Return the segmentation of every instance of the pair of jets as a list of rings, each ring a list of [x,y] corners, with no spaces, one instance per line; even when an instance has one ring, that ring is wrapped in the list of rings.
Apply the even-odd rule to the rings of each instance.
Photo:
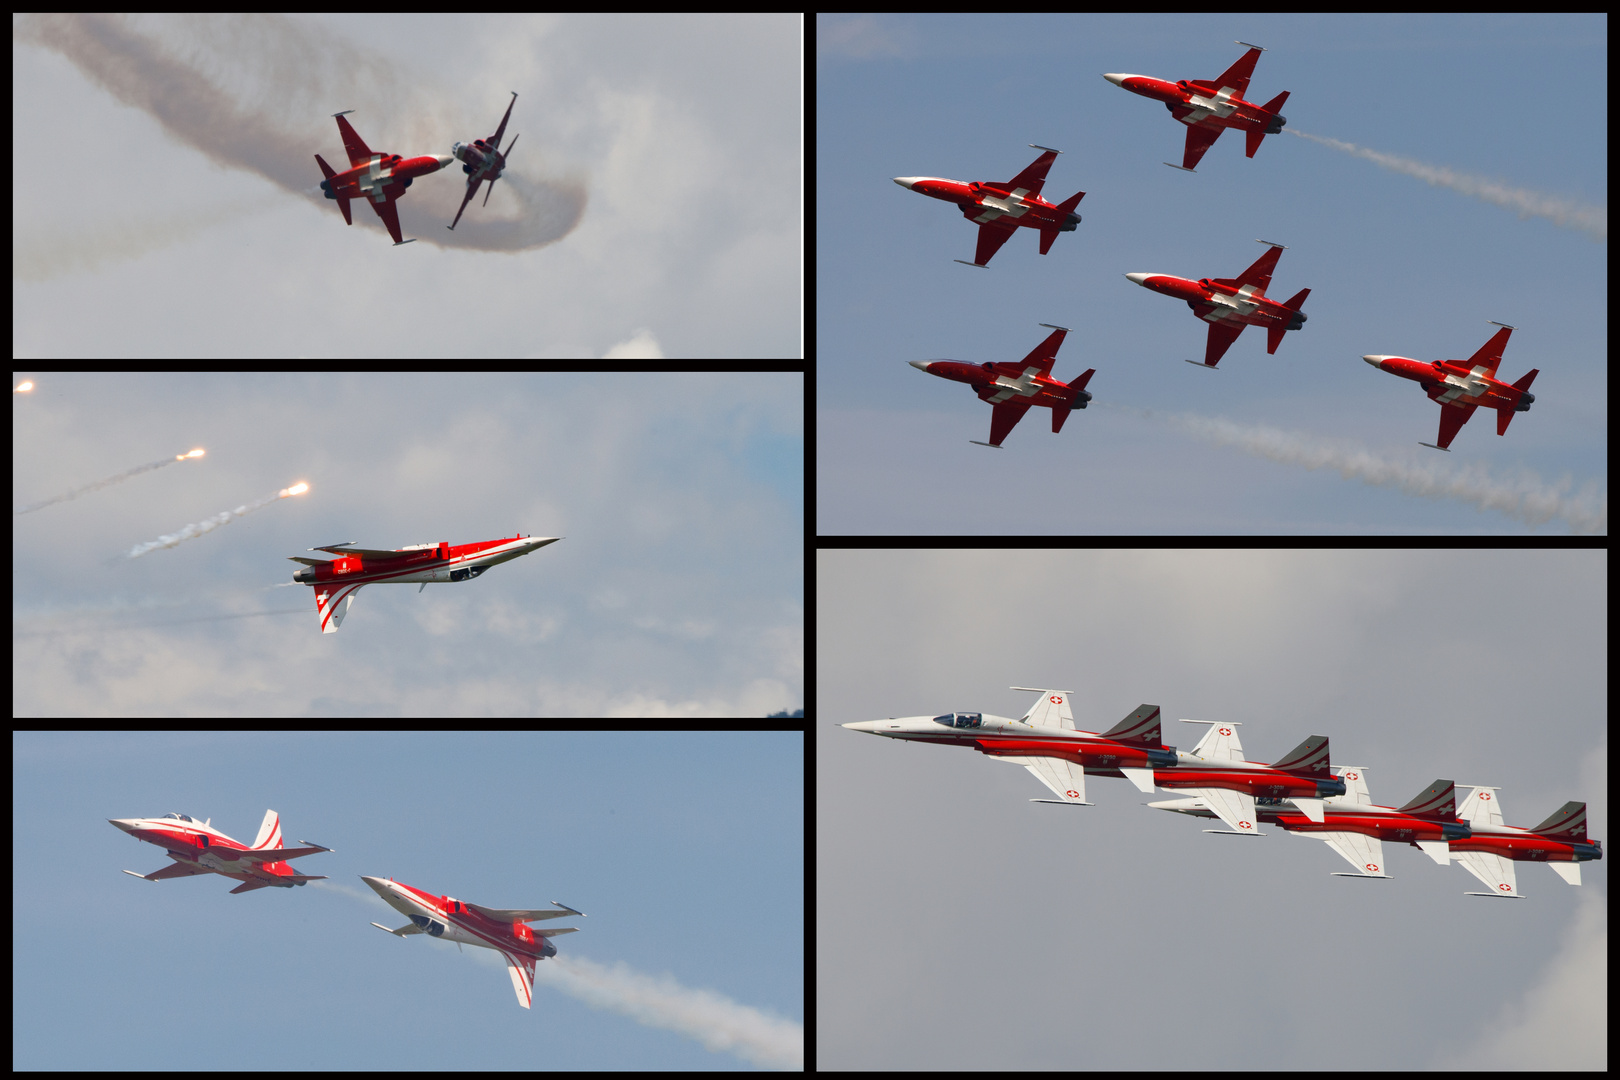
[[[1160,707],[1145,703],[1105,733],[1076,730],[1067,691],[1046,689],[1020,720],[973,712],[846,723],[841,726],[889,738],[969,747],[995,760],[1023,766],[1057,797],[1030,801],[1086,806],[1085,774],[1121,777],[1150,795],[1158,788],[1181,793],[1184,798],[1147,804],[1156,808],[1221,820],[1228,828],[1204,831],[1235,835],[1258,835],[1261,822],[1324,841],[1355,868],[1355,873],[1334,876],[1386,878],[1382,842],[1411,843],[1443,866],[1454,858],[1491,891],[1467,894],[1518,898],[1515,861],[1546,862],[1566,883],[1580,885],[1579,862],[1602,859],[1601,843],[1586,838],[1586,803],[1570,801],[1532,830],[1504,825],[1495,787],[1476,786],[1459,809],[1452,780],[1439,779],[1399,809],[1371,803],[1363,767],[1330,767],[1328,737],[1314,734],[1274,764],[1247,761],[1233,723],[1209,722],[1209,729],[1190,753],[1162,744]]]
[[[1203,367],[1214,368],[1247,325],[1266,328],[1268,354],[1274,355],[1287,332],[1301,329],[1308,318],[1301,308],[1311,289],[1303,289],[1283,303],[1265,296],[1284,245],[1261,240],[1269,249],[1237,278],[1192,279],[1166,274],[1135,272],[1124,275],[1135,284],[1187,303],[1196,317],[1209,323]],[[1216,80],[1165,80],[1133,74],[1103,74],[1114,85],[1161,102],[1187,127],[1183,166],[1170,166],[1191,172],[1225,129],[1244,130],[1247,156],[1252,158],[1266,135],[1280,132],[1287,121],[1279,111],[1290,94],[1285,91],[1263,106],[1243,99],[1262,48],[1238,41],[1249,50]],[[1020,225],[1040,232],[1039,252],[1046,255],[1059,232],[1074,231],[1081,219],[1075,210],[1085,191],[1055,205],[1039,196],[1058,150],[1030,144],[1044,153],[1009,182],[964,182],[934,177],[899,177],[894,182],[911,190],[958,205],[967,219],[980,224],[974,263],[963,264],[983,268]],[[1363,357],[1377,369],[1419,382],[1430,398],[1443,406],[1437,442],[1421,444],[1444,450],[1479,405],[1497,410],[1499,435],[1504,434],[1514,413],[1528,410],[1535,397],[1528,391],[1537,369],[1510,384],[1494,378],[1511,327],[1506,327],[1468,361],[1448,360],[1429,363],[1388,355]],[[982,399],[997,406],[988,446],[997,446],[1031,405],[1053,407],[1055,433],[1072,408],[1085,406],[1074,391],[1092,372],[1067,385],[1050,376],[1057,344],[1050,338],[1020,366],[1008,363],[973,365],[950,361],[909,362],[922,371],[971,385]]]
[[[371,924],[399,937],[424,933],[449,941],[493,949],[504,956],[519,1004],[530,1009],[535,961],[557,955],[549,937],[574,932],[578,928],[536,929],[526,923],[570,916],[584,917],[582,912],[554,902],[554,909],[493,909],[440,896],[384,878],[362,876],[362,880],[390,905],[410,919],[408,924],[394,931],[377,923]],[[211,818],[201,823],[186,815],[172,813],[152,819],[109,819],[110,823],[136,839],[163,847],[173,863],[147,875],[124,872],[151,881],[213,873],[240,881],[233,894],[274,886],[287,888],[326,878],[294,872],[287,860],[333,850],[306,841],[295,847],[284,847],[279,815],[268,809],[254,845],[246,846],[211,827]]]
[[[306,566],[293,574],[293,582],[313,586],[322,633],[336,633],[358,591],[369,584],[398,583],[420,583],[419,595],[427,583],[452,583],[475,579],[491,567],[522,556],[562,539],[558,537],[534,538],[520,534],[510,538],[452,546],[446,542],[412,545],[399,549],[362,549],[349,542],[308,549],[336,554],[335,560],[288,557]]]
[[[503,174],[509,152],[518,140],[516,135],[503,151],[499,146],[518,93],[512,91],[512,99],[495,133],[487,138],[453,143],[451,154],[424,155],[406,159],[397,154],[379,154],[372,152],[345,118],[354,109],[334,114],[351,166],[339,174],[318,154],[314,155],[325,177],[320,185],[325,197],[336,201],[347,223],[352,225],[350,198],[365,198],[384,223],[396,246],[415,241],[403,241],[395,202],[417,177],[433,173],[459,159],[468,178],[465,197],[449,229],[453,229],[482,182],[489,181],[484,202],[485,206],[495,183]]]

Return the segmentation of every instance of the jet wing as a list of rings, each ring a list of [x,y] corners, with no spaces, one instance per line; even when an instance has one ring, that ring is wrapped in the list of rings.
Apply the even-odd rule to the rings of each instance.
[[[989,445],[1000,447],[1001,443],[1021,419],[1031,406],[1027,401],[1006,401],[993,405],[992,421]]]
[[[304,846],[305,847],[250,850],[237,850],[217,847],[209,849],[216,857],[241,861],[264,862],[278,862],[311,854],[330,851],[331,849],[316,845]]]
[[[1516,876],[1512,861],[1492,853],[1471,851],[1455,853],[1453,857],[1459,862],[1474,876],[1481,881],[1490,892],[1486,893],[1469,893],[1467,895],[1522,896],[1516,892]]]
[[[1002,225],[992,222],[981,223],[977,241],[975,260],[976,265],[985,266],[991,258],[1015,231],[1015,227]]]
[[[381,924],[373,922],[370,924],[394,935],[402,937],[413,934],[419,934],[425,932],[413,922],[403,927],[396,930],[391,930]]]
[[[1026,368],[1035,366],[1041,376],[1050,376],[1056,353],[1061,346],[1068,331],[1064,329],[1057,329],[1027,355],[1021,366]]]
[[[559,903],[554,909],[493,909],[469,903],[464,906],[483,916],[497,922],[509,923],[521,921],[526,922],[557,918],[573,915],[584,917],[583,913]]]
[[[358,555],[364,558],[393,558],[405,553],[396,550],[380,549],[365,549],[347,545],[334,545],[310,549],[330,552],[340,555]]]
[[[1501,357],[1512,331],[1513,327],[1503,327],[1468,360],[1468,365],[1477,372],[1482,368],[1485,375],[1493,378],[1500,363]]]
[[[1213,812],[1235,832],[1244,835],[1265,835],[1257,831],[1257,821],[1253,796],[1248,793],[1225,788],[1183,788],[1178,789],[1201,799],[1207,808]]]
[[[1057,796],[1057,800],[1031,800],[1039,802],[1057,802],[1076,805],[1094,805],[1085,801],[1084,767],[1063,757],[1007,756],[991,754],[990,759],[1023,766]]]
[[[506,961],[508,969],[519,1004],[526,1009],[531,1007],[534,966],[533,958],[509,952],[503,949],[501,952]]]
[[[1187,135],[1184,153],[1184,163],[1182,167],[1185,171],[1194,171],[1202,157],[1216,141],[1225,129],[1221,127],[1212,127],[1194,123],[1187,126]]]
[[[212,872],[191,863],[177,861],[157,871],[144,875],[138,874],[132,871],[123,870],[126,874],[153,881],[190,876]]]
[[[1048,171],[1057,156],[1057,151],[1047,150],[1029,166],[1005,185],[1011,190],[1024,189],[1031,195],[1039,195],[1045,182]]]
[[[1297,834],[1322,840],[1358,870],[1357,874],[1336,873],[1331,876],[1345,876],[1388,877],[1383,871],[1381,839],[1360,833],[1344,832],[1337,833],[1323,832]]]
[[[1472,404],[1460,405],[1442,403],[1442,409],[1437,440],[1437,445],[1443,449],[1449,448],[1449,444],[1478,407]]]
[[[1206,358],[1204,362],[1206,366],[1214,367],[1243,331],[1245,324],[1232,325],[1218,322],[1210,322],[1206,346]]]
[[[317,603],[317,611],[323,633],[335,633],[348,612],[355,594],[363,588],[364,584],[344,584],[325,583],[314,586]]]
[[[1235,97],[1242,97],[1246,94],[1248,86],[1258,59],[1264,50],[1251,46],[1247,52],[1241,57],[1217,79],[1213,81],[1215,88],[1232,90]]]
[[[337,124],[352,167],[368,163],[375,156],[341,113],[336,115]]]
[[[494,147],[498,149],[517,96],[517,92],[512,92],[512,99],[496,131],[487,141]]]
[[[466,194],[454,220],[448,228],[453,230],[464,210],[476,193],[484,178],[481,173],[469,178]]]
[[[406,242],[402,240],[402,236],[397,213],[397,207],[393,198],[385,198],[381,201],[367,200],[385,225],[396,246]]]

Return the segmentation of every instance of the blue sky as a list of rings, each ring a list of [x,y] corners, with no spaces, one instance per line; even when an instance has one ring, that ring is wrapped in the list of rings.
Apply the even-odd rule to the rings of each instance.
[[[1288,127],[1578,202],[1606,205],[1606,18],[1539,16],[819,16],[817,24],[818,530],[824,533],[1144,532],[1397,533],[1528,532],[1528,524],[1454,499],[1428,499],[1211,445],[1162,420],[1165,413],[1265,426],[1356,447],[1400,465],[1537,477],[1541,486],[1606,484],[1607,248],[1586,233],[1515,213],[1289,134],[1270,135],[1251,161],[1240,134],[1225,133],[1192,175],[1162,165],[1180,161],[1185,129],[1158,103],[1107,84],[1104,71],[1213,80],[1245,51],[1234,38],[1265,46],[1247,96],[1261,103],[1288,89]],[[1255,238],[1286,244],[1270,292],[1282,300],[1309,286],[1308,323],[1268,356],[1263,332],[1248,328],[1214,373],[1180,362],[1203,357],[1205,330],[1184,305],[1126,281],[1129,271],[1233,278],[1264,251]],[[976,229],[952,207],[893,185],[896,175],[1006,181],[1038,156],[1030,142],[1062,149],[1043,192],[1055,202],[1083,189],[1080,226],[1039,256],[1034,230],[1019,230],[984,271],[956,264],[973,256]],[[1029,413],[999,453],[968,442],[987,438],[990,410],[966,388],[911,369],[906,360],[1018,361],[1047,335],[1040,322],[1071,327],[1053,372],[1066,381],[1092,367],[1095,402],[1054,437],[1046,410]],[[1446,455],[1416,445],[1435,440],[1439,409],[1416,384],[1371,369],[1360,356],[1380,352],[1427,360],[1470,357],[1495,332],[1488,319],[1517,326],[1499,371],[1511,381],[1537,367],[1536,403],[1499,439],[1490,413],[1476,414]]]
[[[803,707],[803,377],[798,374],[447,374],[358,377],[338,374],[66,375],[30,372],[37,389],[14,397],[14,492],[23,506],[200,445],[207,455],[14,518],[14,714],[22,716],[203,715],[368,715],[761,716]],[[293,556],[324,557],[307,549],[349,541],[374,549],[507,538],[520,533],[564,538],[466,582],[362,588],[337,633],[320,634],[312,588],[292,584]],[[173,547],[120,561],[130,549],[298,482],[312,487]]]
[[[237,733],[13,735],[15,906],[21,920],[14,941],[13,1068],[78,1070],[235,1068],[350,1069],[736,1069],[748,1062],[538,985],[533,1010],[521,1009],[496,954],[386,936],[368,925],[402,918],[370,893],[359,875],[383,876],[490,907],[544,907],[554,899],[586,913],[578,932],[558,939],[559,952],[662,976],[803,1023],[802,737],[796,733],[602,733],[598,734]],[[267,807],[282,814],[284,836],[334,848],[297,861],[302,872],[326,875],[345,892],[309,886],[229,894],[235,882],[216,874],[147,884],[119,871],[150,872],[170,864],[162,850],[122,835],[107,819],[186,812],[251,845]]]
[[[1190,750],[1208,729],[1179,719],[1237,722],[1247,759],[1271,763],[1314,733],[1329,736],[1332,764],[1364,767],[1374,803],[1399,807],[1438,778],[1497,787],[1507,825],[1533,828],[1569,800],[1588,802],[1590,838],[1607,842],[1607,562],[1600,551],[1041,551],[1006,553],[1017,572],[996,572],[981,551],[821,551],[818,556],[818,1063],[823,1069],[1306,1070],[1353,1058],[1355,1069],[1603,1069],[1607,1043],[1607,861],[1581,863],[1582,886],[1572,888],[1545,866],[1517,863],[1518,901],[1465,896],[1480,884],[1459,865],[1441,866],[1410,846],[1385,843],[1389,881],[1331,877],[1349,866],[1322,842],[1272,829],[1258,839],[1203,834],[1209,823],[1141,805],[1172,796],[1143,794],[1123,779],[1090,779],[1085,808],[1030,803],[1051,794],[1026,772],[964,749],[901,743],[835,727],[840,722],[977,710],[1019,718],[1035,697],[1010,685],[1070,690],[1077,729],[1103,732],[1145,702],[1163,708],[1165,743]]]

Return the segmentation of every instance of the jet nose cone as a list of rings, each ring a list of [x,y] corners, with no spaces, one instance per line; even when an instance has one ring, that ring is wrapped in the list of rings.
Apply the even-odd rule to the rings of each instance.
[[[915,368],[922,371],[927,372],[929,367],[929,362],[921,361],[909,361],[908,363]]]
[[[1386,355],[1363,355],[1362,360],[1377,368],[1383,360],[1388,359]]]
[[[1148,278],[1156,276],[1148,273],[1127,273],[1125,276],[1134,283],[1145,286]]]
[[[879,722],[875,721],[865,721],[863,722],[856,722],[844,723],[839,725],[850,730],[869,732],[874,732]]]
[[[1104,73],[1102,77],[1106,80],[1117,86],[1123,87],[1124,80],[1130,77],[1128,74],[1118,73]]]
[[[904,177],[893,178],[893,182],[909,190],[913,188],[914,181],[919,178],[912,177],[908,178]]]
[[[110,823],[125,831],[132,831],[135,827],[135,821],[132,819],[108,819]]]

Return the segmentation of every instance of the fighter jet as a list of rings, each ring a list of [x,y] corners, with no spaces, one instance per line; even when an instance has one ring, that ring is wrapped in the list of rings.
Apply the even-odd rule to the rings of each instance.
[[[1020,363],[999,362],[976,365],[947,360],[907,362],[921,371],[972,385],[981,399],[993,405],[990,442],[969,441],[976,444],[1000,448],[1001,443],[1031,406],[1040,405],[1052,408],[1052,431],[1059,432],[1072,409],[1086,407],[1093,395],[1084,389],[1095,369],[1089,369],[1067,385],[1050,377],[1052,366],[1067,329],[1049,324],[1038,324],[1055,330]]]
[[[137,839],[164,847],[174,863],[144,876],[125,869],[125,873],[151,881],[215,872],[243,882],[230,893],[241,893],[269,886],[283,887],[302,886],[308,881],[324,879],[322,875],[299,875],[288,865],[286,860],[332,850],[303,840],[300,847],[284,848],[278,813],[268,809],[254,844],[249,848],[211,827],[211,818],[200,824],[187,815],[173,813],[154,819],[109,819],[110,823]]]
[[[1100,734],[1076,730],[1066,690],[1035,690],[1039,696],[1020,721],[974,711],[845,723],[842,727],[894,739],[971,747],[992,759],[1022,765],[1058,798],[1029,801],[1085,806],[1085,774],[1127,778],[1142,792],[1154,791],[1154,768],[1173,768],[1178,764],[1175,749],[1161,744],[1160,707],[1144,703],[1107,732]],[[1011,687],[1015,690],[1034,690],[1028,687]]]
[[[394,930],[373,921],[373,926],[400,937],[422,933],[458,943],[499,950],[505,960],[520,1006],[531,1008],[535,961],[556,955],[557,950],[548,938],[575,931],[579,928],[535,929],[524,924],[529,922],[571,916],[585,917],[583,913],[553,901],[559,910],[492,909],[432,894],[381,877],[361,877],[386,902],[412,920],[405,926]]]
[[[1301,329],[1308,316],[1299,310],[1311,290],[1305,288],[1283,304],[1266,298],[1265,292],[1284,246],[1258,239],[1270,249],[1236,279],[1189,279],[1153,273],[1129,273],[1124,275],[1131,281],[1151,290],[1185,301],[1195,314],[1210,323],[1204,365],[1212,369],[1247,325],[1264,326],[1268,333],[1267,353],[1274,354],[1286,331]]]
[[[1450,842],[1451,855],[1491,891],[1465,893],[1469,895],[1521,898],[1516,888],[1515,861],[1543,861],[1566,883],[1577,886],[1581,885],[1580,862],[1603,859],[1601,841],[1588,840],[1586,829],[1587,810],[1585,802],[1570,801],[1532,830],[1504,825],[1498,795],[1499,788],[1479,786],[1473,788],[1458,810],[1458,816],[1470,823],[1471,836]]]
[[[476,139],[470,144],[455,142],[452,147],[453,157],[463,162],[463,171],[469,176],[466,194],[454,220],[447,228],[453,230],[466,206],[475,195],[479,185],[486,179],[490,185],[484,200],[485,207],[495,182],[502,175],[507,157],[519,136],[515,136],[504,152],[498,147],[518,93],[512,91],[512,100],[495,133],[486,139]]]
[[[377,154],[372,152],[344,118],[351,110],[334,114],[352,167],[343,173],[336,173],[318,153],[315,157],[325,176],[320,185],[326,198],[336,200],[347,224],[353,225],[349,199],[364,197],[384,223],[396,246],[414,241],[403,241],[394,201],[404,193],[414,178],[437,171],[455,159],[450,155],[425,155],[404,160],[399,154]]]
[[[1449,444],[1477,407],[1484,405],[1498,411],[1498,436],[1504,434],[1516,411],[1528,411],[1535,398],[1528,390],[1540,369],[1533,369],[1510,386],[1494,378],[1513,327],[1492,321],[1501,329],[1467,361],[1453,360],[1437,361],[1427,364],[1411,359],[1388,355],[1364,355],[1364,361],[1381,370],[1420,382],[1430,398],[1442,405],[1437,443],[1419,443],[1424,446],[1449,451]]]
[[[953,260],[968,265],[987,269],[987,263],[1020,225],[1040,230],[1040,253],[1046,255],[1059,232],[1074,231],[1081,219],[1074,209],[1086,193],[1082,190],[1056,206],[1039,197],[1049,169],[1059,151],[1033,144],[1028,145],[1045,152],[1009,182],[966,182],[934,177],[896,177],[895,183],[910,190],[957,204],[966,218],[980,224],[975,261]]]
[[[1257,106],[1243,99],[1262,48],[1238,41],[1250,49],[1217,80],[1184,80],[1173,83],[1152,77],[1128,74],[1103,74],[1106,80],[1129,91],[1164,103],[1174,118],[1188,126],[1183,165],[1170,167],[1192,172],[1204,154],[1228,127],[1245,130],[1247,138],[1246,156],[1252,158],[1266,135],[1280,132],[1287,121],[1279,111],[1290,94],[1285,91],[1263,106]]]
[[[460,582],[476,578],[492,566],[520,557],[562,538],[531,538],[520,534],[511,538],[453,546],[445,542],[411,545],[397,550],[359,549],[349,542],[308,549],[331,552],[339,557],[334,560],[288,557],[307,566],[293,575],[293,582],[314,586],[322,633],[336,633],[356,593],[367,584],[388,583],[420,583],[419,594],[427,583]]]

